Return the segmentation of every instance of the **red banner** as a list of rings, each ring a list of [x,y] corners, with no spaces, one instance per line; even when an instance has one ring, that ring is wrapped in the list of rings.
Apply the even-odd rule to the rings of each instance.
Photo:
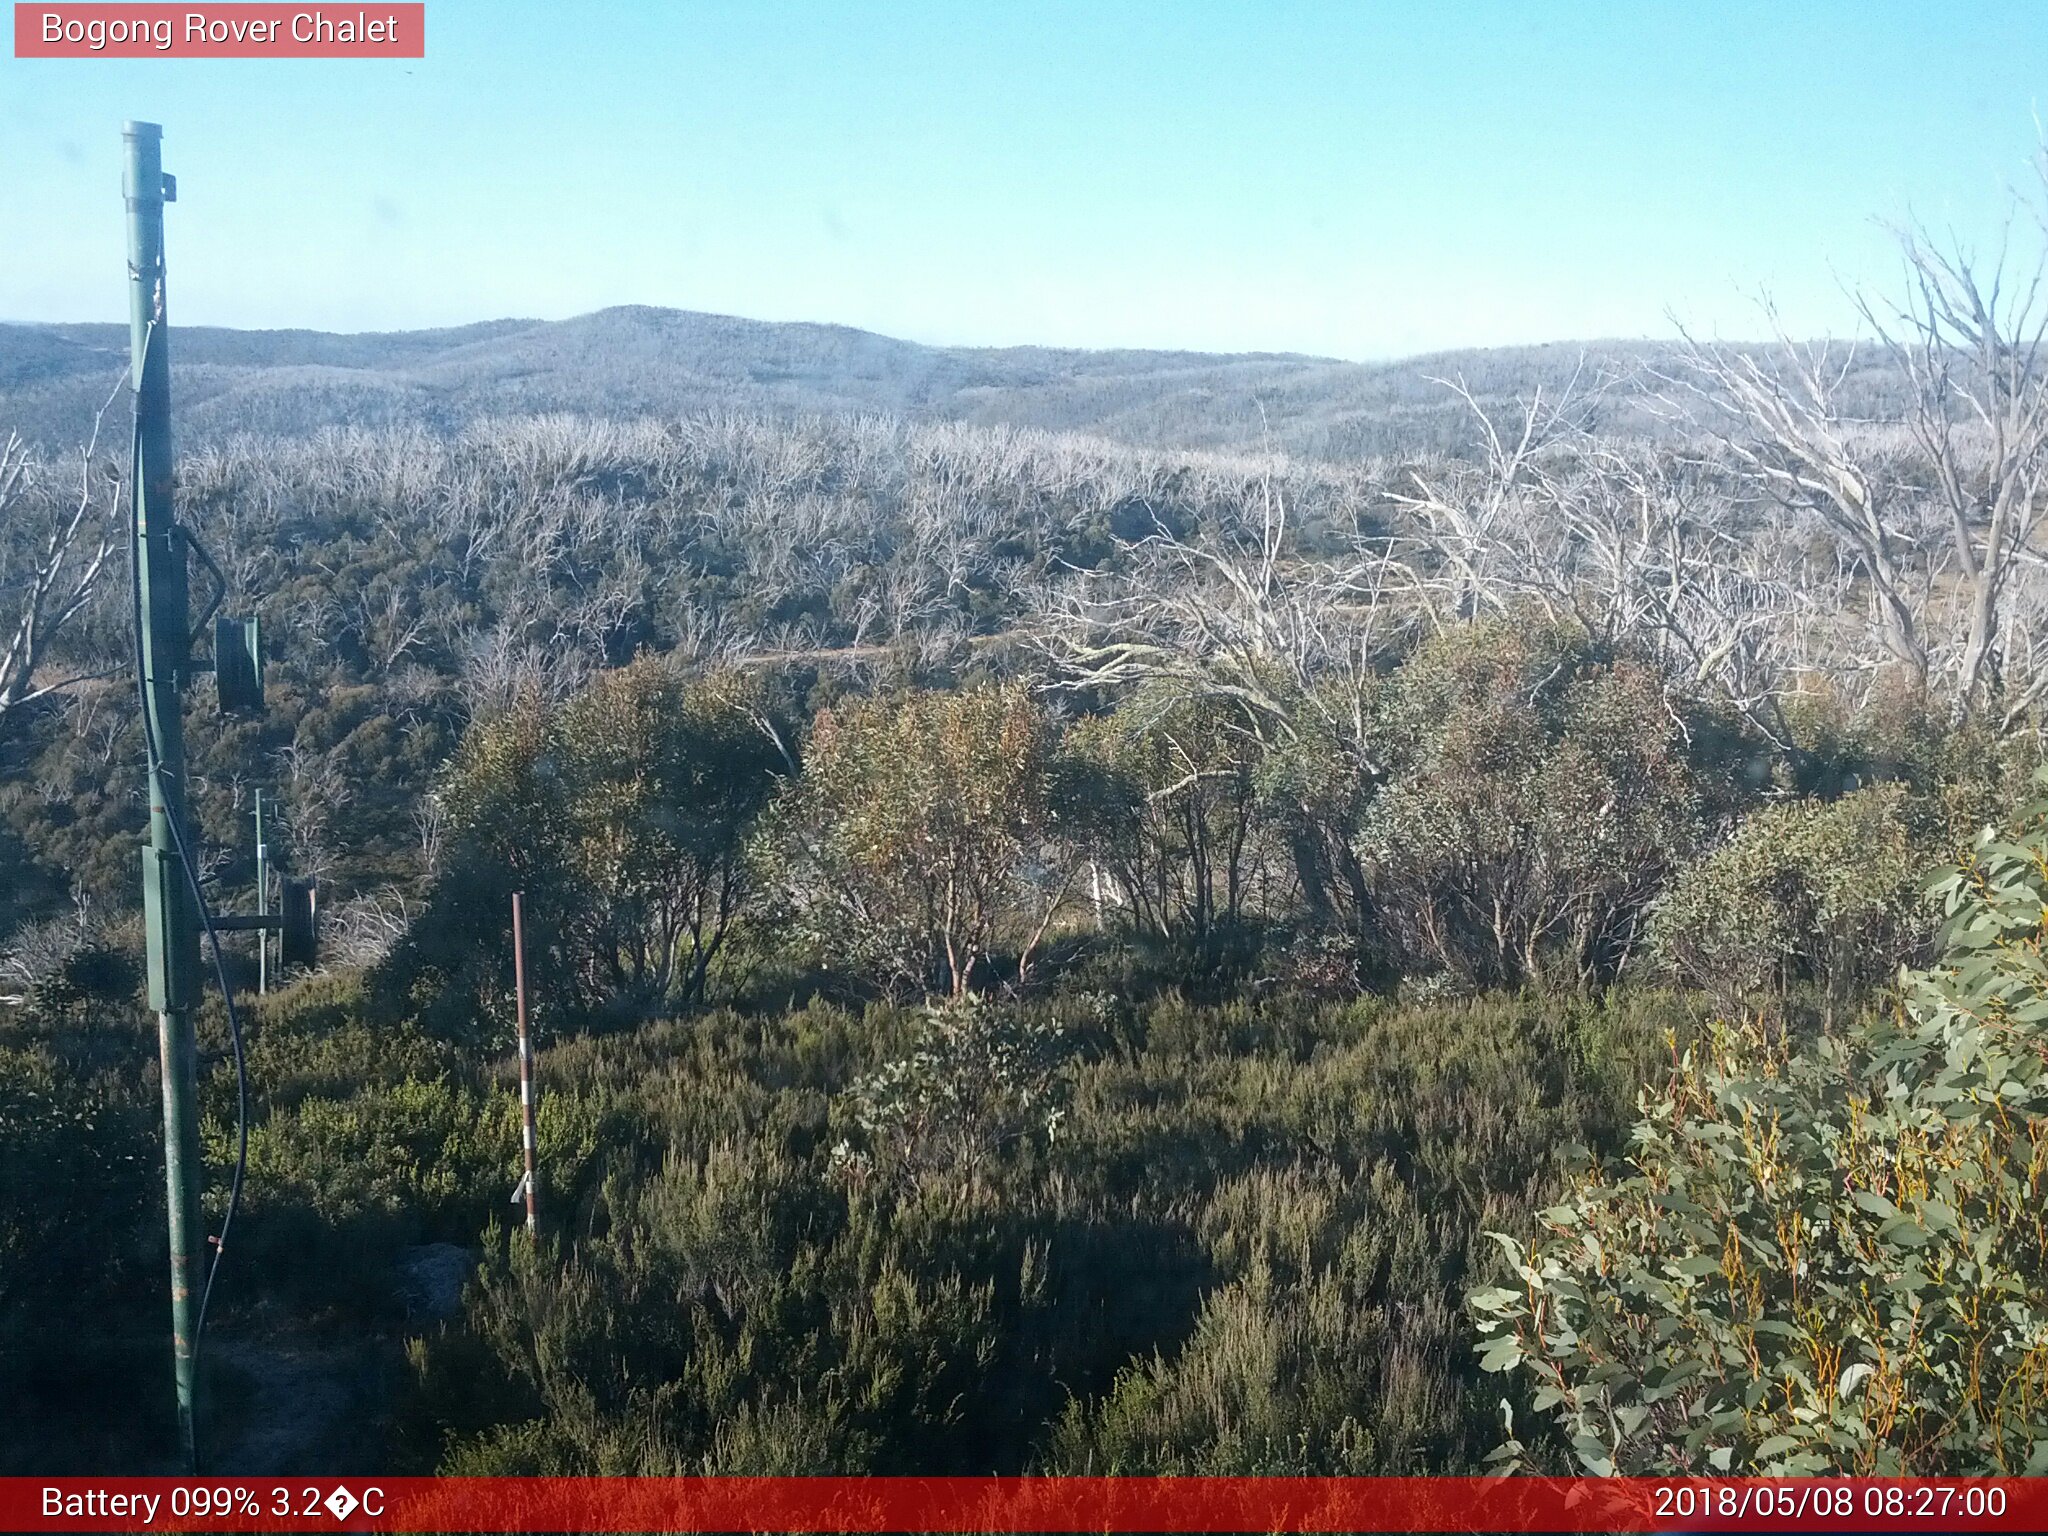
[[[427,1478],[0,1478],[0,1528],[13,1532],[266,1531],[531,1533],[535,1532],[1118,1532],[1382,1532],[2035,1531],[2048,1529],[2048,1479],[1058,1478],[644,1478],[431,1479]]]
[[[82,3],[14,4],[14,51],[17,58],[424,58],[424,3],[301,5],[264,3],[168,4]]]

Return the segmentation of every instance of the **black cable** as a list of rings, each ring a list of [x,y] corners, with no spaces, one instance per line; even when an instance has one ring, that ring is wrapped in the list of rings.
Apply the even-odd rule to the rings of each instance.
[[[210,946],[215,976],[224,1002],[237,1083],[237,1151],[226,1210],[201,1292],[192,1341],[193,1369],[196,1378],[208,1308],[225,1252],[228,1234],[239,1205],[246,1171],[248,1142],[248,1081],[242,1033],[224,963],[219,935],[169,794],[162,797],[165,819]],[[139,521],[131,514],[128,520],[136,677],[151,780],[162,775],[162,755],[153,720],[145,665],[141,535]],[[138,411],[131,449],[131,501],[142,475],[141,422]],[[157,331],[153,320],[144,335],[143,372]]]

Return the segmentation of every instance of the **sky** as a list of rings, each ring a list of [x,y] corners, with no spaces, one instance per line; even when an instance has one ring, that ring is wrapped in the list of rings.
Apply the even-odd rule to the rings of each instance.
[[[851,325],[928,343],[1291,351],[1364,360],[1540,340],[1762,332],[1755,300],[1767,291],[1795,334],[1844,333],[1854,321],[1845,288],[1896,282],[1896,246],[1884,223],[1914,217],[1975,244],[1993,240],[2048,114],[2048,6],[2037,1],[1689,3],[1104,0],[1082,3],[642,0],[642,4],[429,0],[424,60],[0,60],[0,319],[125,320],[119,129],[129,117],[158,121],[181,198],[167,213],[173,322],[358,331],[404,329],[506,317],[564,318],[622,302]]]

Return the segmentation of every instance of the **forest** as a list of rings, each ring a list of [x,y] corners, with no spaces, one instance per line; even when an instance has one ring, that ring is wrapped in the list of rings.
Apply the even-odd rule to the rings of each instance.
[[[2038,1472],[2048,1469],[2048,1054],[2048,810],[2041,802],[2048,398],[2030,289],[1914,235],[1902,290],[1866,306],[1867,345],[1682,343],[1609,355],[1507,397],[1451,375],[1434,386],[1462,433],[1358,454],[1162,444],[900,412],[497,415],[199,437],[179,461],[178,503],[271,639],[264,716],[224,716],[193,686],[188,790],[216,906],[250,908],[254,792],[274,808],[272,856],[322,889],[324,952],[259,995],[247,936],[227,939],[251,1078],[247,1185],[206,1346],[208,1464],[227,1472],[700,1473]],[[22,433],[0,461],[0,1157],[0,1472],[168,1469],[171,1459],[160,1106],[134,875],[146,804],[128,646],[119,384],[69,449]],[[539,1232],[522,1230],[510,914],[522,892],[538,1049]],[[210,995],[201,1021],[209,1219],[222,1214],[237,1125],[225,1014]]]
[[[1280,449],[1294,456],[1335,462],[1412,449],[1463,451],[1471,437],[1466,408],[1433,381],[1457,374],[1490,406],[1566,381],[1588,356],[1615,379],[1603,405],[1608,429],[1641,432],[1656,424],[1627,383],[1628,365],[1654,350],[1640,343],[1485,348],[1370,364],[1291,354],[927,346],[842,326],[766,321],[645,306],[620,306],[564,321],[499,321],[444,330],[367,334],[179,328],[179,441],[187,446],[222,445],[238,436],[303,437],[327,428],[421,427],[445,436],[498,417],[567,414],[614,420],[735,413],[784,422],[848,415],[1091,434],[1138,446],[1187,450]],[[0,420],[39,449],[69,450],[125,363],[128,335],[123,325],[0,324]]]

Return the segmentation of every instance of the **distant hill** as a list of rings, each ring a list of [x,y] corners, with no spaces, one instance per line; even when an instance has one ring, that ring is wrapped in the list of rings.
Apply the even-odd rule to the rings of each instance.
[[[1345,458],[1466,446],[1472,437],[1469,413],[1430,377],[1462,375],[1483,399],[1502,403],[1540,386],[1556,389],[1584,362],[1587,374],[1628,371],[1661,350],[1649,343],[1566,344],[1450,353],[1386,364],[1360,364],[1289,354],[925,346],[842,326],[766,322],[648,307],[619,307],[560,322],[504,320],[443,330],[358,334],[175,327],[171,334],[178,441],[187,447],[243,432],[295,435],[327,426],[413,423],[445,433],[483,416],[561,411],[614,417],[724,409],[802,414],[859,412],[1084,431],[1144,445],[1223,449],[1267,442],[1304,456]],[[0,325],[0,434],[12,429],[53,449],[79,441],[126,365],[127,328],[112,324]],[[1651,425],[1623,391],[1609,409],[1611,429],[1627,432]]]

